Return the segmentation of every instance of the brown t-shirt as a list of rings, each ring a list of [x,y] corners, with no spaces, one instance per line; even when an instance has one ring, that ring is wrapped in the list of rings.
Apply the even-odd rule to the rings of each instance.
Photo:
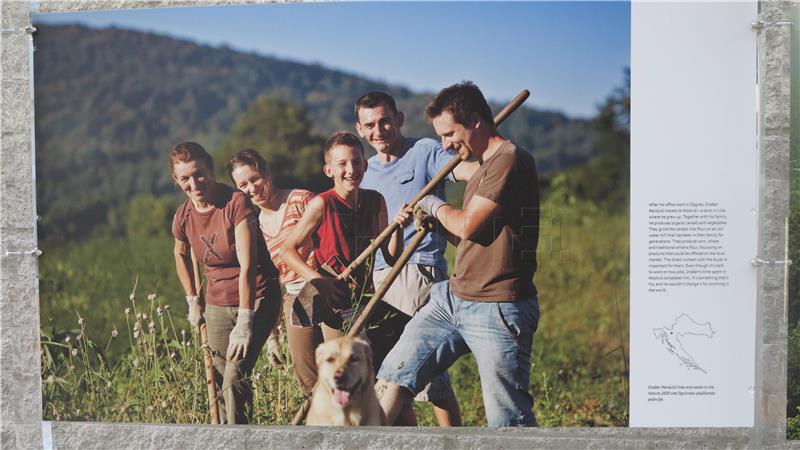
[[[533,275],[536,269],[536,252],[539,230],[539,191],[534,157],[508,140],[500,146],[494,155],[484,162],[467,183],[463,203],[465,210],[474,196],[481,196],[500,205],[500,211],[486,223],[476,237],[461,240],[457,248],[455,272],[450,281],[451,288],[457,296],[467,300],[489,302],[526,300],[532,298],[536,291],[533,282]]]
[[[270,260],[259,226],[257,215],[252,208],[246,195],[226,185],[218,183],[215,188],[214,208],[206,212],[198,212],[189,199],[177,209],[172,225],[172,232],[175,238],[189,244],[193,250],[198,262],[204,265],[204,273],[208,284],[205,298],[209,304],[221,306],[234,306],[239,304],[238,286],[240,270],[235,243],[235,227],[245,219],[248,223],[252,238],[257,240],[256,259],[256,274],[255,299],[266,296],[267,285],[270,278],[277,278],[277,270]]]

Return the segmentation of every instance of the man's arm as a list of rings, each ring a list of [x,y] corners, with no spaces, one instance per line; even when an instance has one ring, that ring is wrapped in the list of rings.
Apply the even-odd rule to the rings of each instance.
[[[389,240],[385,240],[380,248],[387,263],[392,267],[404,250],[404,228],[411,222],[413,215],[413,210],[406,205],[408,204],[403,204],[402,208],[396,215],[393,220],[398,225],[392,234]],[[387,207],[384,199],[381,196],[379,218],[379,230],[385,229],[387,225]]]
[[[324,206],[324,200],[319,197],[315,197],[308,204],[301,218],[296,225],[292,228],[292,232],[282,244],[284,252],[282,258],[285,264],[292,270],[308,281],[322,277],[319,273],[306,263],[299,254],[299,250],[303,244],[321,224],[323,218]]]
[[[491,221],[492,217],[499,215],[501,211],[500,205],[489,199],[476,195],[470,199],[467,208],[463,210],[455,208],[448,204],[445,204],[436,210],[436,218],[448,232],[458,239],[470,239],[478,235],[483,228]]]

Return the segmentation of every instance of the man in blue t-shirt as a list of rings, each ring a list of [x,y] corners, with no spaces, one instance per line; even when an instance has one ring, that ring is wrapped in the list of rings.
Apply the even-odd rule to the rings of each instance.
[[[368,160],[368,169],[360,186],[378,191],[384,196],[389,211],[399,210],[405,204],[409,203],[436,174],[456,155],[445,150],[438,141],[427,138],[405,138],[400,131],[405,118],[391,96],[382,92],[371,92],[358,99],[355,105],[356,127],[357,133],[376,150],[377,154]],[[429,233],[421,243],[384,297],[385,302],[410,317],[427,302],[432,284],[447,279],[447,264],[443,255],[447,244],[445,237],[437,233]],[[417,396],[417,400],[432,402],[435,415],[440,426],[459,426],[461,422],[460,411],[446,372],[434,380]],[[385,279],[391,268],[378,251],[375,258],[373,280],[376,287]],[[477,169],[478,163],[461,163],[448,177],[449,181],[466,180]],[[413,409],[402,412],[395,425],[416,425]],[[413,223],[404,229],[405,245],[409,244],[416,232]],[[444,182],[433,192],[444,200]],[[398,338],[402,330],[391,330]]]

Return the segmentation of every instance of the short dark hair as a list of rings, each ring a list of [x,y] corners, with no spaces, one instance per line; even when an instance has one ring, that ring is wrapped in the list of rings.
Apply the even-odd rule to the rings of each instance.
[[[247,148],[238,152],[232,157],[227,166],[228,174],[232,181],[233,181],[232,173],[235,168],[242,165],[247,165],[252,166],[264,179],[271,180],[271,175],[268,163],[257,150]]]
[[[384,92],[378,91],[372,91],[362,96],[355,102],[354,111],[356,122],[358,122],[358,113],[361,108],[376,108],[382,104],[387,106],[395,115],[398,112],[395,101],[392,96]]]
[[[326,140],[322,155],[327,163],[330,150],[337,145],[344,145],[356,148],[358,148],[361,152],[363,156],[364,150],[360,140],[353,134],[347,131],[339,131],[334,133]]]
[[[427,120],[430,121],[439,116],[444,112],[449,112],[453,117],[456,122],[462,125],[469,125],[472,121],[471,117],[472,113],[476,113],[484,121],[491,126],[494,126],[493,116],[491,110],[482,93],[476,85],[470,81],[461,81],[463,82],[452,85],[441,90],[427,106],[425,112]]]
[[[187,141],[174,146],[170,153],[170,157],[169,158],[171,171],[174,173],[174,168],[177,162],[186,163],[193,161],[201,161],[210,172],[214,173],[214,166],[213,159],[201,145],[195,142]]]

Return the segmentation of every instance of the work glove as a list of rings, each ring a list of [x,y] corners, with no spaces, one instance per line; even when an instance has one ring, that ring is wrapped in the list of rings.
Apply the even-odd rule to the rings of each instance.
[[[324,301],[333,311],[337,313],[344,309],[349,308],[352,304],[352,291],[349,289],[346,281],[333,278],[325,277],[311,280],[308,284],[312,285],[319,293]]]
[[[246,358],[247,354],[247,350],[252,339],[252,329],[253,325],[254,311],[239,307],[238,312],[237,320],[235,325],[229,336],[229,343],[226,354],[227,360],[232,361]]]
[[[277,329],[275,329],[270,335],[267,340],[267,354],[268,360],[271,366],[275,368],[281,367],[284,363],[280,348],[279,337]]]
[[[445,205],[447,203],[434,195],[425,195],[417,204],[415,208],[421,209],[426,213],[436,219],[436,214],[439,208]]]
[[[188,314],[187,319],[192,327],[198,328],[200,323],[203,319],[202,311],[199,302],[198,296],[194,295],[186,295],[186,299],[188,307]]]
[[[428,214],[425,210],[418,205],[414,210],[414,224],[415,228],[418,232],[427,231],[433,231],[435,220],[432,216]]]
[[[328,277],[324,277],[311,280],[303,287],[292,305],[291,324],[296,326],[309,327],[324,323],[336,328],[335,324],[339,318],[338,313],[352,306],[352,293],[346,281]]]

